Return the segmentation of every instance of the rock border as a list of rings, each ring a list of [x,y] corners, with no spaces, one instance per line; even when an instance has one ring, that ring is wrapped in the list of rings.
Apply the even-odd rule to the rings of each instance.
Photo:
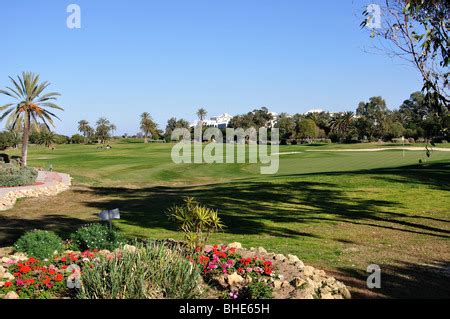
[[[69,189],[71,185],[71,177],[67,174],[55,172],[39,171],[36,181],[40,185],[34,185],[15,187],[0,188],[0,211],[4,211],[13,208],[18,198],[40,197],[43,196],[54,196]]]
[[[285,255],[268,251],[262,247],[246,249],[237,241],[226,246],[229,248],[234,248],[243,258],[252,257],[262,257],[273,262],[273,270],[278,274],[267,281],[273,286],[273,299],[351,299],[351,294],[348,288],[345,284],[326,274],[326,272],[304,264],[297,256],[289,254]],[[224,288],[232,288],[244,282],[244,278],[235,273],[231,275],[222,275],[217,278],[217,283]]]

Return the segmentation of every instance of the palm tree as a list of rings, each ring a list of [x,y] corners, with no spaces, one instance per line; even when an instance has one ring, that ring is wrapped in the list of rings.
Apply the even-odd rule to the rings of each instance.
[[[149,113],[145,112],[141,114],[140,128],[141,130],[144,134],[144,143],[148,143],[148,138],[149,136],[153,136],[157,137],[158,136],[157,125],[153,120]]]
[[[90,136],[93,129],[92,128],[89,124],[89,122],[85,120],[82,120],[78,122],[78,131],[82,133],[85,139],[85,143],[87,139]]]
[[[337,133],[342,136],[347,136],[353,123],[354,116],[354,112],[344,112],[346,113],[341,113],[335,116],[331,121],[331,130],[336,133]]]
[[[117,128],[115,124],[111,124],[110,127],[111,134],[112,138],[114,138],[115,130],[116,132]]]
[[[15,88],[8,87],[4,90],[0,90],[0,93],[14,99],[15,102],[0,106],[0,111],[5,111],[0,118],[0,122],[8,116],[7,125],[11,125],[12,129],[22,126],[22,154],[21,167],[27,166],[28,145],[31,126],[41,122],[50,130],[49,124],[54,127],[53,118],[59,119],[56,115],[44,108],[50,108],[60,110],[64,109],[52,102],[57,99],[60,94],[56,92],[42,94],[46,88],[51,84],[46,81],[39,84],[39,75],[29,72],[23,72],[21,77],[17,75],[17,81],[11,77],[9,77]]]
[[[100,145],[100,143],[104,144],[107,139],[110,135],[109,135],[111,131],[111,126],[115,124],[113,124],[107,119],[103,117],[96,122],[96,134]]]
[[[207,112],[205,108],[201,108],[196,112],[198,113],[196,113],[200,121],[203,122],[204,118],[206,118]]]
[[[45,145],[46,147],[50,148],[50,146],[56,142],[56,136],[54,132],[49,131],[47,132],[42,132],[40,135],[39,140],[39,144]]]

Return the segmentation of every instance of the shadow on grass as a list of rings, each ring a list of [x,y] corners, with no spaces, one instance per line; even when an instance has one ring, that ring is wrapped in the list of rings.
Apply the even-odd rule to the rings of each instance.
[[[219,209],[221,217],[227,227],[226,232],[232,234],[263,234],[289,238],[301,236],[318,236],[298,231],[299,225],[304,224],[341,222],[387,229],[396,231],[450,239],[450,230],[427,224],[423,221],[437,219],[424,216],[411,216],[407,214],[392,212],[392,208],[402,207],[400,203],[392,201],[355,198],[350,198],[338,184],[320,182],[292,181],[279,181],[275,178],[271,181],[264,180],[258,181],[242,180],[228,183],[193,187],[171,187],[159,186],[137,189],[114,187],[92,187],[84,191],[94,196],[107,197],[109,201],[101,202],[86,202],[87,206],[103,209],[121,208],[122,220],[130,225],[146,228],[162,228],[170,230],[176,230],[164,213],[171,205],[181,203],[184,196],[193,196],[208,206]]]
[[[53,231],[63,238],[67,238],[69,234],[82,225],[87,224],[86,220],[68,217],[61,215],[45,215],[35,219],[30,219],[18,218],[11,216],[0,216],[0,240],[1,246],[7,246],[11,245],[26,231],[37,229],[44,229],[49,231]]]
[[[317,173],[307,173],[301,174],[276,176],[275,178],[291,177],[296,176],[320,176],[365,175],[372,176],[377,179],[398,183],[419,184],[428,186],[437,189],[450,191],[450,162],[434,162],[436,163],[411,165],[391,168],[384,168],[363,170],[351,171],[327,172]]]
[[[345,281],[350,280],[355,288],[352,294],[354,298],[365,298],[369,294],[373,292],[389,298],[407,298],[446,299],[450,298],[450,287],[448,283],[450,280],[450,263],[441,261],[433,261],[427,264],[418,264],[399,262],[395,265],[380,265],[381,271],[381,289],[374,288],[369,291],[366,284],[367,277],[371,274],[350,268],[337,268],[337,278]]]

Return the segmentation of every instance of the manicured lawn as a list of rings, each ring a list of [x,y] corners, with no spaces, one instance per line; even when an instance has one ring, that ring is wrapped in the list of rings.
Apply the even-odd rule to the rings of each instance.
[[[67,145],[58,146],[54,151],[40,147],[30,148],[30,165],[47,168],[51,165],[54,170],[69,173],[74,179],[74,188],[56,197],[21,200],[14,209],[0,213],[0,245],[9,244],[27,228],[44,228],[56,230],[63,235],[89,220],[96,220],[95,213],[103,209],[121,208],[123,218],[115,224],[127,234],[142,237],[182,239],[182,235],[167,219],[164,213],[166,209],[188,195],[197,197],[201,202],[218,209],[227,227],[225,231],[212,237],[213,242],[227,242],[238,241],[249,247],[263,246],[276,252],[296,254],[307,263],[324,268],[355,288],[351,291],[357,296],[450,296],[450,290],[447,286],[450,261],[450,152],[434,152],[429,160],[423,152],[394,150],[379,152],[331,152],[337,148],[357,148],[353,145],[281,146],[280,153],[299,152],[280,156],[280,169],[277,175],[260,175],[258,164],[173,164],[170,157],[171,145],[159,144],[115,143],[112,150],[98,150],[97,146]],[[364,289],[367,266],[374,263],[382,267],[382,290],[374,292]],[[359,148],[385,147],[375,144],[358,144]],[[311,149],[325,151],[312,153]]]

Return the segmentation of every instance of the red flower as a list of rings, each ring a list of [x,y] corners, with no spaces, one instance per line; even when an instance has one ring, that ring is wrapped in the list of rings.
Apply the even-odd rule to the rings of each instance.
[[[61,262],[66,262],[67,258],[66,257],[62,257],[64,258],[61,258]]]
[[[6,287],[7,288],[12,286],[14,284],[11,282],[5,282],[4,287]]]
[[[238,268],[237,271],[238,273],[242,273],[245,271],[241,268]]]
[[[58,274],[58,276],[57,274],[54,280],[58,282],[62,281],[63,279],[63,278],[62,274]]]
[[[20,277],[21,275],[21,273],[19,272],[13,273],[13,276],[16,277]]]
[[[264,272],[265,274],[270,276],[272,273],[272,269],[271,269],[267,267],[265,267]]]
[[[27,266],[23,265],[25,266],[20,267],[19,270],[20,272],[26,274],[30,272],[32,270],[31,267]]]
[[[38,260],[32,257],[31,256],[28,260],[29,263],[37,263],[38,261]]]
[[[208,263],[209,261],[209,257],[202,255],[200,255],[198,261],[199,259],[199,263],[203,265]]]
[[[264,266],[271,267],[272,266],[272,262],[270,261],[265,261],[264,264]]]
[[[66,265],[64,265],[60,267],[64,270],[68,268],[68,266]]]
[[[229,254],[234,254],[236,251],[236,249],[234,248],[230,248],[229,250]]]
[[[26,279],[25,278],[24,283],[29,284],[34,284],[34,280],[35,282],[34,278],[29,278],[31,279]]]
[[[42,280],[43,284],[47,285],[51,282],[51,278],[49,276],[45,276],[45,278],[46,279]]]

